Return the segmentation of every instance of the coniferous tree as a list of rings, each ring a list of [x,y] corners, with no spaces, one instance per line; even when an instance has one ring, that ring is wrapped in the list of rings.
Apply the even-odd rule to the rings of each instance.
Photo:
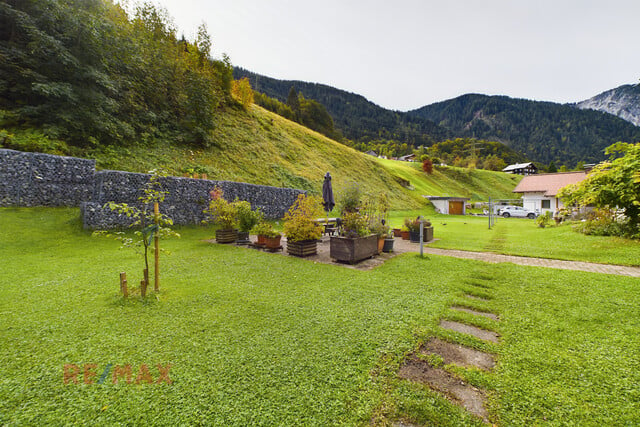
[[[286,103],[291,109],[297,117],[299,117],[301,109],[299,98],[298,94],[294,86],[291,86],[289,93],[287,97],[287,101]]]

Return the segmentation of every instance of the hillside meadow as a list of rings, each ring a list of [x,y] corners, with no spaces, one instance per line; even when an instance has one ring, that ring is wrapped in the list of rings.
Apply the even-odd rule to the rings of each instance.
[[[379,159],[366,155],[253,104],[248,111],[226,109],[216,116],[216,127],[212,134],[216,144],[212,148],[199,148],[159,141],[135,144],[129,147],[105,145],[83,150],[62,144],[54,144],[46,139],[40,140],[32,134],[17,132],[14,136],[15,143],[10,148],[84,157],[95,159],[97,168],[144,172],[163,167],[170,175],[183,176],[206,176],[210,179],[237,181],[266,185],[303,189],[320,195],[325,172],[331,172],[335,195],[338,199],[343,189],[355,182],[366,192],[377,194],[383,192],[388,195],[392,209],[401,210],[422,208],[428,203],[423,195],[447,195],[469,197],[475,202],[491,198],[513,198],[512,191],[522,177],[496,172],[450,167],[436,168],[431,176],[421,171],[420,164]],[[409,187],[401,185],[408,181]]]

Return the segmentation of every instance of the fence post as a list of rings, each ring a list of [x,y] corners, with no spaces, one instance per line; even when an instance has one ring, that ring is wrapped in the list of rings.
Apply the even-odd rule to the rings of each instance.
[[[156,231],[154,238],[154,242],[155,248],[154,253],[155,257],[154,274],[154,288],[155,292],[159,292],[159,230]],[[159,203],[154,201],[154,216],[155,224],[158,225],[159,223]]]
[[[420,256],[422,259],[423,255],[423,251],[424,243],[423,239],[424,229],[424,219],[421,215],[420,218],[420,235],[419,239],[420,249]]]

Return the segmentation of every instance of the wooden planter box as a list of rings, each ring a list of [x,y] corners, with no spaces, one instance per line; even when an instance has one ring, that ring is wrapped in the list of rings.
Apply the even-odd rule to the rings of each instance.
[[[330,257],[335,260],[344,262],[355,263],[367,258],[371,257],[377,254],[378,246],[378,237],[374,233],[368,236],[356,238],[350,238],[335,236],[330,237]]]
[[[433,227],[424,227],[423,232],[423,242],[428,242],[432,240],[433,240]],[[414,232],[416,233],[412,232],[410,234],[410,238],[411,242],[415,243],[419,243],[419,231]]]
[[[315,240],[310,240],[294,242],[287,241],[287,252],[291,255],[300,257],[304,257],[318,254],[317,253],[317,240],[313,239]]]
[[[237,239],[237,232],[236,228],[231,230],[216,230],[215,234],[217,243],[232,243],[236,241]]]

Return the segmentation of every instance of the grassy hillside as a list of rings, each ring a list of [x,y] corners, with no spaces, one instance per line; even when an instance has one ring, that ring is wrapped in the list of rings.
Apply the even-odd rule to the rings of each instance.
[[[378,159],[378,163],[382,165],[391,173],[409,181],[414,190],[410,193],[415,197],[424,199],[422,195],[441,196],[468,197],[474,201],[479,200],[486,200],[490,197],[494,198],[514,198],[512,191],[523,176],[477,169],[469,169],[453,167],[435,167],[432,175],[425,174],[421,169],[421,164],[388,160]]]
[[[211,136],[217,146],[199,149],[190,146],[160,142],[121,147],[106,145],[84,150],[62,145],[20,145],[21,136],[16,133],[12,144],[3,143],[5,147],[33,151],[41,151],[95,158],[99,169],[115,169],[136,172],[145,172],[160,166],[173,175],[181,176],[190,173],[206,174],[211,179],[241,181],[257,184],[299,188],[320,195],[324,174],[328,171],[332,174],[334,189],[338,198],[342,189],[351,182],[357,182],[368,192],[387,192],[393,209],[417,209],[428,203],[423,195],[446,195],[470,197],[474,200],[485,200],[489,197],[509,197],[519,178],[498,172],[457,168],[436,168],[432,176],[424,174],[417,163],[379,160],[350,148],[253,104],[247,112],[235,109],[225,109],[216,116],[216,127]],[[399,183],[408,179],[412,188],[405,188]]]
[[[376,192],[385,191],[390,197],[393,209],[416,209],[427,203],[422,195],[446,195],[470,197],[474,200],[485,200],[489,197],[511,198],[513,189],[520,178],[504,173],[448,167],[435,169],[433,175],[429,176],[422,172],[419,164],[377,159],[359,152],[253,104],[248,113],[230,109],[218,116],[214,139],[217,143],[216,147],[198,150],[169,144],[157,144],[126,149],[122,148],[102,147],[86,154],[96,158],[99,168],[144,172],[157,167],[166,168],[171,174],[182,175],[189,171],[204,173],[211,179],[242,181],[257,184],[301,188],[320,195],[324,174],[328,171],[332,174],[334,190],[338,198],[342,189],[350,182],[357,182],[367,191]],[[412,189],[404,188],[398,178],[410,181]]]

